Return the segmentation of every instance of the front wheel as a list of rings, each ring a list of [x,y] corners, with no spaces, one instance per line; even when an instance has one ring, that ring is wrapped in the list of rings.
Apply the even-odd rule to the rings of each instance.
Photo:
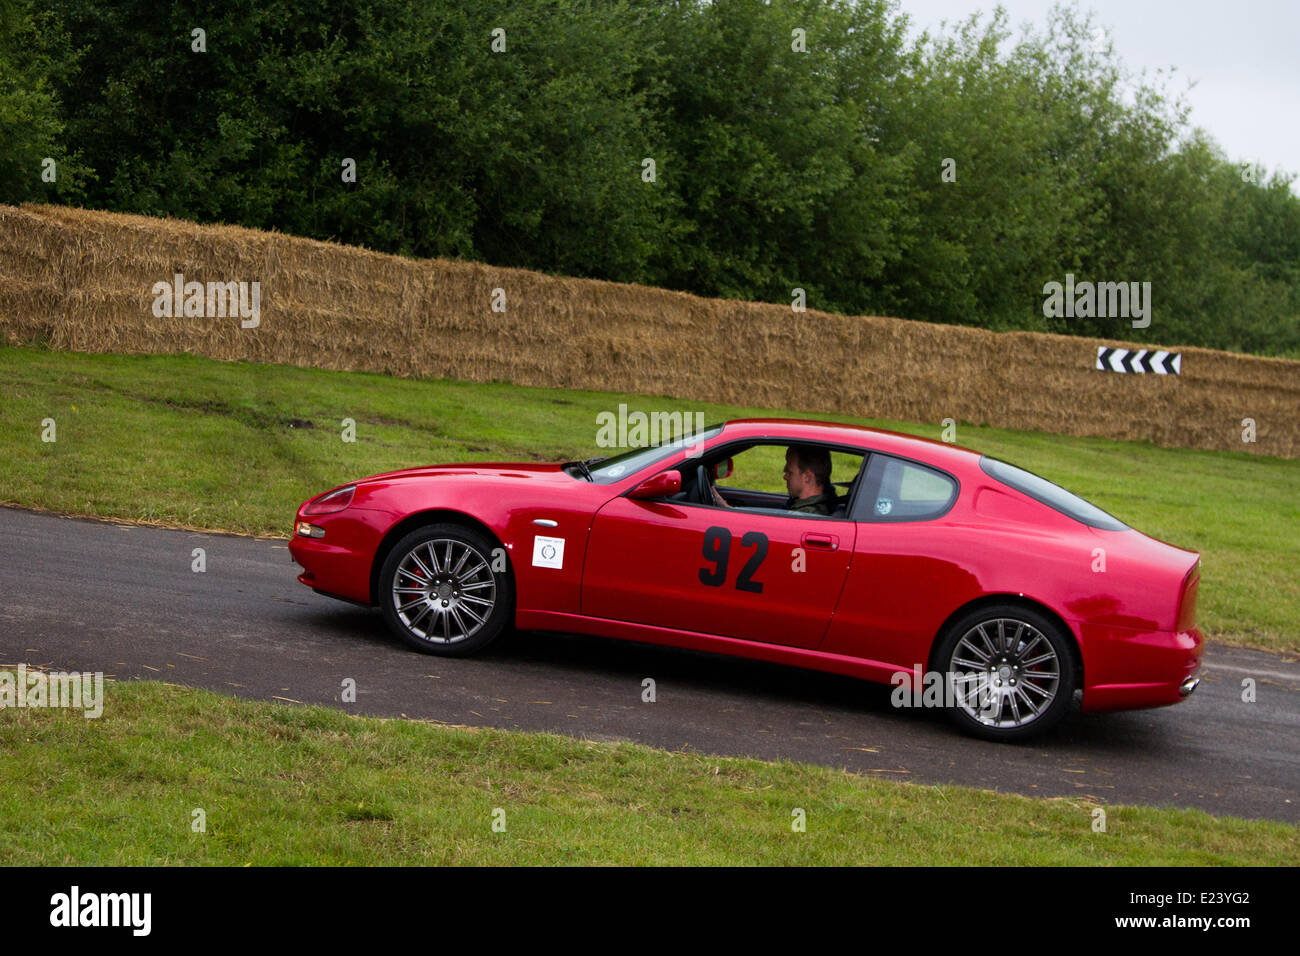
[[[456,524],[436,524],[418,528],[401,539],[386,558],[379,575],[379,594],[382,612],[387,624],[405,643],[420,652],[443,656],[461,656],[475,653],[490,644],[506,627],[514,606],[513,584],[503,551],[479,531]]]
[[[1045,732],[1060,721],[1069,709],[1075,688],[1075,669],[1068,636],[1047,616],[1026,607],[999,605],[978,609],[958,620],[945,634],[936,650],[936,665],[945,675],[951,695],[948,712],[953,721],[966,732],[986,739],[1004,741],[1022,739]]]

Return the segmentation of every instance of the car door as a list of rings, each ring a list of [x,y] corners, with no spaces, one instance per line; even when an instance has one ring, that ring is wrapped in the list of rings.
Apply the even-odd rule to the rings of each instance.
[[[950,610],[980,595],[979,582],[967,568],[959,541],[970,542],[970,537],[955,538],[945,517],[957,500],[959,485],[953,476],[926,464],[873,452],[866,468],[851,512],[858,523],[851,573],[821,651],[889,663],[906,669],[927,664],[917,648],[928,648]]]
[[[851,520],[764,509],[748,510],[670,501],[647,501],[618,497],[602,507],[593,520],[583,573],[582,613],[588,616],[814,649],[822,642],[846,578],[855,542],[855,525]]]

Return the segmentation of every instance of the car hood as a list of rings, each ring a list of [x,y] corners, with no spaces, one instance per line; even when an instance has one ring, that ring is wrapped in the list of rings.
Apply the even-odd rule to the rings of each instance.
[[[509,463],[491,462],[487,463],[466,463],[426,466],[398,470],[369,476],[360,480],[357,484],[410,479],[476,475],[488,477],[522,479],[538,479],[543,480],[561,478],[572,480],[559,463]]]

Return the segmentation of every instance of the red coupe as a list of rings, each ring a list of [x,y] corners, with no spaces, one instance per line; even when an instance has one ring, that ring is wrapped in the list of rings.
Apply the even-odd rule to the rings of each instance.
[[[432,654],[463,655],[482,649],[512,623],[518,629],[584,633],[742,656],[854,676],[895,686],[900,706],[941,706],[968,732],[996,740],[1029,736],[1056,724],[1073,705],[1090,712],[1177,704],[1196,688],[1203,642],[1195,621],[1199,555],[1149,538],[1061,487],[1012,465],[950,444],[858,426],[787,420],[741,420],[711,427],[686,438],[605,458],[556,464],[460,464],[409,469],[365,478],[307,500],[299,509],[290,551],[303,570],[298,580],[323,594],[379,608],[393,631],[412,648]]]

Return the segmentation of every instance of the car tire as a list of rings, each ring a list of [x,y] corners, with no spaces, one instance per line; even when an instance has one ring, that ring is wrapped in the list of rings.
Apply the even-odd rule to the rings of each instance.
[[[934,669],[945,676],[944,695],[949,717],[965,733],[988,740],[1013,741],[1038,736],[1054,727],[1072,707],[1076,681],[1072,639],[1055,621],[1035,609],[1013,604],[985,606],[962,616],[945,631],[935,649]]]
[[[378,578],[378,600],[387,625],[410,647],[420,652],[440,656],[466,656],[482,650],[500,635],[513,616],[514,590],[508,559],[499,544],[478,530],[460,524],[440,523],[419,527],[400,539],[387,555]]]

